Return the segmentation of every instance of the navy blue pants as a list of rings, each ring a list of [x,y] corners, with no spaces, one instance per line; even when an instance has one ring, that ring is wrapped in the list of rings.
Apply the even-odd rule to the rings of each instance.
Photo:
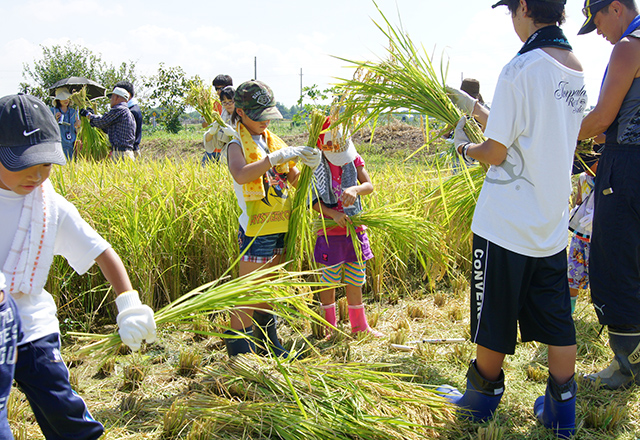
[[[621,326],[628,325],[632,326],[640,324],[640,171],[640,146],[621,146],[607,145],[600,159],[595,180],[593,230],[591,242],[590,267],[590,282],[592,300],[600,323],[604,325]]]
[[[15,379],[20,389],[26,396],[35,415],[37,421],[44,435],[47,440],[82,440],[97,439],[102,435],[104,430],[103,426],[92,418],[84,402],[73,390],[69,382],[69,372],[60,355],[60,342],[59,335],[55,333],[25,344],[18,347],[18,358],[15,371]]]
[[[5,294],[5,299],[0,305],[0,402],[0,439],[4,440],[9,439],[14,439],[7,419],[7,400],[10,394],[13,381],[16,358],[16,349],[20,336],[20,321],[16,305],[13,299],[7,294]]]

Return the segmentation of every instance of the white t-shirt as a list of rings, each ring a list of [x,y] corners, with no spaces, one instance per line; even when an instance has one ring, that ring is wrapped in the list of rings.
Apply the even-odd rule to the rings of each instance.
[[[568,210],[571,191],[571,171],[578,133],[587,101],[583,73],[567,68],[539,48],[514,58],[503,68],[498,81],[485,133],[486,137],[501,143],[508,148],[507,159],[500,165],[489,168],[477,203],[472,224],[472,232],[512,252],[533,257],[544,257],[556,254],[568,245]]]
[[[83,219],[75,207],[60,195],[56,194],[55,201],[58,205],[59,217],[57,232],[54,247],[54,254],[63,256],[77,273],[84,274],[94,263],[94,259],[111,246]],[[33,295],[22,294],[14,296],[22,323],[24,337],[20,344],[32,341],[53,333],[59,333],[59,326],[56,314],[56,305],[52,295],[43,289],[42,293]],[[3,232],[0,236],[0,268],[3,267],[10,251],[12,242],[17,230],[25,196],[19,195],[12,191],[0,189],[0,228]]]
[[[239,224],[245,232],[248,226],[249,218],[247,211],[247,207],[243,192],[243,186],[239,184],[232,178],[233,185],[238,204],[241,210],[241,213],[239,217]],[[253,139],[257,146],[263,150],[265,154],[269,154],[268,147],[266,141],[262,135],[252,135],[252,139]],[[233,142],[240,144],[240,140],[236,140]]]

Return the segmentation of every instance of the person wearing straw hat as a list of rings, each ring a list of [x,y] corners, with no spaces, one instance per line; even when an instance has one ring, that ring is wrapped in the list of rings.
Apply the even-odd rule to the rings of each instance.
[[[106,96],[110,99],[111,109],[104,115],[95,115],[91,109],[80,109],[80,115],[89,118],[90,124],[95,127],[101,129],[107,133],[111,147],[110,156],[112,160],[116,161],[124,159],[136,160],[133,150],[135,139],[136,123],[134,117],[126,104],[130,98],[130,94],[125,88],[119,87],[114,87],[113,91]]]
[[[71,94],[66,87],[60,87],[55,90],[55,96],[52,101],[53,106],[51,110],[59,125],[61,137],[62,147],[67,160],[72,160],[74,155],[75,146],[77,139],[77,131],[80,127],[80,121],[76,109],[69,107]]]
[[[614,45],[602,84],[597,104],[582,122],[579,138],[605,137],[604,147],[598,165],[598,176],[595,181],[593,227],[591,241],[590,268],[591,298],[600,324],[608,327],[609,343],[614,356],[609,366],[602,371],[587,375],[586,378],[609,389],[623,388],[640,383],[640,256],[640,183],[638,176],[640,159],[640,16],[634,0],[586,0],[583,9],[586,19],[579,32],[580,36],[595,31]]]
[[[26,396],[45,438],[50,439],[98,439],[104,432],[103,425],[93,419],[84,402],[72,388],[69,379],[69,373],[60,354],[60,331],[54,297],[44,289],[55,254],[65,258],[76,272],[83,274],[96,263],[116,294],[117,322],[122,341],[134,351],[139,349],[143,341],[153,342],[157,336],[153,312],[150,307],[141,303],[138,292],[133,289],[127,272],[120,258],[110,245],[80,216],[76,207],[56,192],[49,179],[53,165],[64,165],[66,161],[62,148],[57,123],[46,105],[34,96],[18,94],[0,98],[0,220],[0,266],[7,279],[5,292],[15,300],[24,335],[18,342],[18,353],[14,376],[19,387]]]
[[[471,296],[471,340],[476,343],[476,359],[471,362],[467,375],[467,388],[463,395],[454,387],[444,386],[439,390],[469,418],[481,421],[490,418],[496,410],[506,388],[502,365],[507,354],[515,354],[519,326],[522,341],[538,341],[548,346],[549,375],[545,395],[536,398],[534,412],[541,423],[562,438],[569,438],[575,432],[576,384],[574,377],[576,354],[576,335],[572,317],[567,276],[568,202],[571,192],[571,173],[580,123],[587,102],[582,67],[559,25],[564,21],[564,0],[501,0],[492,7],[506,5],[510,11],[514,30],[524,44],[516,56],[503,68],[497,83],[490,112],[474,101],[471,114],[480,119],[487,140],[479,144],[470,143],[464,131],[466,117],[461,119],[455,130],[454,145],[465,162],[481,161],[490,164],[475,209],[471,228],[473,233]]]
[[[240,255],[239,274],[243,276],[265,267],[271,267],[279,264],[284,252],[284,238],[288,229],[291,201],[288,195],[289,187],[297,182],[299,171],[295,165],[298,160],[312,167],[318,166],[321,154],[316,148],[287,146],[284,141],[268,130],[271,119],[281,119],[271,87],[261,81],[251,80],[243,83],[238,87],[234,96],[235,108],[231,121],[235,131],[229,127],[224,128],[233,137],[223,150],[222,156],[227,162],[240,211],[238,238]],[[288,357],[289,353],[280,343],[276,330],[276,317],[270,311],[268,303],[233,309],[230,315],[231,330],[226,331],[224,340],[229,357],[250,352]]]

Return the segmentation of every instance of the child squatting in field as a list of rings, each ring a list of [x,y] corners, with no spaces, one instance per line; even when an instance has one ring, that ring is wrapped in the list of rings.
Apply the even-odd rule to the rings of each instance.
[[[586,103],[582,68],[558,24],[564,21],[564,0],[502,0],[492,6],[506,5],[510,11],[515,32],[524,44],[517,55],[503,69],[498,80],[490,113],[464,92],[456,91],[452,98],[462,110],[480,120],[487,140],[479,144],[472,144],[464,132],[465,117],[461,119],[455,131],[454,144],[466,163],[477,160],[490,164],[476,205],[471,228],[473,232],[471,296],[471,340],[477,344],[476,359],[472,361],[467,374],[467,387],[464,395],[448,385],[440,388],[447,398],[461,409],[464,416],[477,420],[487,420],[494,413],[502,397],[505,385],[502,365],[506,354],[514,354],[519,323],[522,342],[536,340],[548,346],[549,375],[545,395],[535,400],[534,412],[541,423],[563,439],[575,433],[575,403],[577,387],[575,380],[576,339],[567,278],[568,202],[571,191],[571,172],[578,133]]]
[[[319,166],[314,170],[313,180],[320,198],[313,200],[312,207],[326,218],[332,218],[338,225],[318,231],[314,254],[316,263],[323,265],[322,282],[337,284],[344,280],[352,333],[366,332],[378,337],[383,335],[368,325],[362,301],[362,287],[365,281],[366,260],[373,258],[367,235],[363,227],[356,228],[357,238],[360,244],[360,252],[356,252],[351,235],[348,234],[347,224],[349,216],[356,215],[362,211],[360,196],[371,194],[374,189],[363,159],[357,152],[350,137],[341,135],[340,130],[336,128],[330,129],[330,120],[328,116],[318,140],[318,146],[322,151],[322,159]],[[320,291],[320,298],[325,320],[335,328],[336,321],[335,288]]]
[[[15,379],[22,392],[26,395],[40,428],[47,439],[98,439],[104,432],[103,425],[93,419],[84,402],[73,390],[69,382],[69,373],[60,355],[60,331],[53,296],[44,289],[54,255],[62,255],[79,274],[83,274],[96,262],[116,293],[117,319],[121,340],[135,352],[143,341],[153,342],[157,334],[152,308],[142,304],[137,291],[133,290],[126,270],[120,258],[107,242],[81,217],[75,207],[55,191],[49,179],[53,164],[62,165],[66,163],[61,144],[58,126],[52,114],[43,102],[32,96],[19,94],[0,97],[0,222],[0,264],[7,279],[6,291],[16,302],[24,336],[19,340]]]
[[[228,163],[238,204],[241,210],[238,237],[241,259],[239,263],[239,275],[243,276],[263,267],[269,267],[279,264],[284,250],[284,238],[288,228],[288,220],[292,202],[288,196],[288,184],[295,185],[300,171],[294,166],[297,160],[312,168],[319,165],[321,154],[317,148],[287,146],[281,139],[267,129],[270,120],[282,117],[276,106],[276,102],[272,91],[265,83],[258,81],[247,81],[238,87],[235,94],[235,110],[231,121],[235,130],[228,128],[224,131],[233,137],[222,152]],[[276,355],[285,357],[289,354],[280,343],[276,331],[275,316],[267,311],[271,308],[268,304],[257,304],[235,309],[231,314],[230,325],[233,330],[224,332],[231,337],[224,339],[229,357],[243,353],[254,352],[265,354],[272,352]],[[266,213],[267,222],[254,220],[265,218]]]

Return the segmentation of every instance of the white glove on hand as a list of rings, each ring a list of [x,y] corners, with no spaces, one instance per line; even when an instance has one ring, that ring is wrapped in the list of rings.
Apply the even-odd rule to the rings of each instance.
[[[465,92],[461,90],[450,87],[446,87],[447,92],[454,104],[462,110],[466,114],[472,114],[477,100]]]
[[[317,148],[312,147],[308,147],[304,146],[302,152],[300,156],[300,161],[307,166],[314,170],[320,163],[322,155],[321,151]]]
[[[593,216],[593,208],[586,208],[585,210],[585,214],[579,221],[580,226],[584,228],[589,228],[592,226]]]
[[[475,164],[476,160],[470,157],[468,157],[465,151],[465,145],[471,143],[467,135],[464,130],[466,124],[467,118],[463,115],[458,122],[455,129],[453,143],[454,141],[454,147],[456,151],[462,158],[467,165]]]
[[[231,127],[230,126],[226,126],[219,129],[225,135],[231,138],[236,137],[238,137],[238,133]]]
[[[302,153],[303,149],[308,147],[290,147],[285,147],[273,152],[268,154],[269,160],[272,166],[280,165],[290,161],[296,162]]]
[[[143,340],[149,343],[154,342],[156,338],[156,327],[153,310],[148,306],[142,304],[137,291],[132,290],[120,294],[116,299],[116,303],[118,311],[117,322],[119,329],[119,334],[123,343],[127,345],[132,351],[138,351]]]

